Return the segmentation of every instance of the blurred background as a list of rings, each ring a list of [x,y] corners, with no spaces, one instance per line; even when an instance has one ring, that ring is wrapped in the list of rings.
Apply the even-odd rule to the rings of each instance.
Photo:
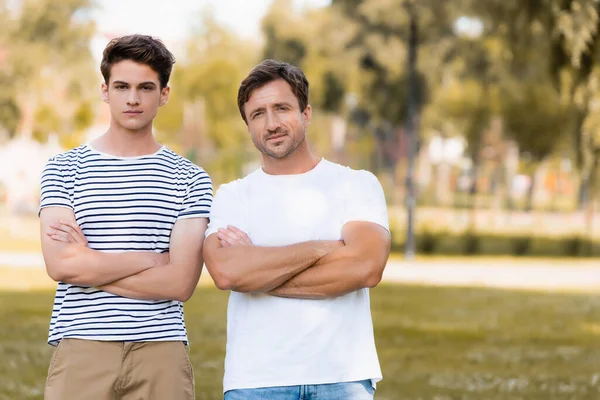
[[[288,61],[303,68],[311,84],[310,100],[316,117],[308,135],[317,152],[334,161],[375,172],[384,186],[390,207],[395,249],[403,252],[408,238],[409,252],[557,256],[598,255],[600,224],[594,212],[598,199],[598,165],[600,156],[599,65],[598,1],[594,0],[556,1],[451,0],[445,1],[366,0],[182,1],[168,2],[65,0],[59,2],[24,0],[0,1],[0,163],[0,202],[5,213],[32,214],[38,205],[40,172],[49,157],[103,134],[109,122],[108,107],[99,100],[99,64],[103,47],[113,37],[136,32],[162,37],[178,58],[171,81],[173,96],[156,121],[157,138],[208,170],[217,185],[244,175],[257,166],[258,158],[236,107],[237,86],[253,65],[268,57]],[[407,233],[407,204],[419,210],[414,226],[416,249]]]
[[[176,56],[170,101],[155,121],[156,138],[204,168],[218,185],[245,175],[260,164],[236,105],[237,86],[253,66],[268,57],[299,65],[309,77],[313,122],[307,135],[316,152],[330,160],[376,173],[387,195],[394,249],[384,286],[373,291],[376,332],[386,378],[380,386],[379,399],[600,399],[600,270],[595,257],[600,256],[600,219],[596,212],[600,191],[600,0],[173,0],[168,2],[132,0],[0,0],[0,322],[0,359],[11,361],[0,363],[0,399],[40,398],[50,350],[44,343],[54,285],[44,274],[36,215],[41,171],[48,158],[103,134],[109,123],[108,107],[99,98],[101,53],[110,38],[140,32],[161,38]],[[186,308],[191,334],[199,343],[193,353],[200,398],[219,398],[226,296],[207,284]]]

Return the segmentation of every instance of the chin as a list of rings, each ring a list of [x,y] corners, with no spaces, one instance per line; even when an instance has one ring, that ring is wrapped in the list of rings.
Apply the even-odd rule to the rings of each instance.
[[[121,126],[126,129],[131,131],[135,131],[140,130],[144,128],[149,124],[145,123],[130,123],[124,122],[126,123],[122,123]]]
[[[280,159],[284,158],[288,156],[292,153],[293,153],[293,150],[287,149],[283,150],[285,151],[279,150],[267,149],[266,154],[273,158]]]

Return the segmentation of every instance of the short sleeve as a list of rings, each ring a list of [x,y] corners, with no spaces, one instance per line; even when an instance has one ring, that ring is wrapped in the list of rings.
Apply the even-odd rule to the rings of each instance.
[[[231,224],[248,233],[246,225],[243,218],[242,207],[244,203],[243,197],[239,190],[239,181],[234,181],[220,186],[216,193],[212,208],[210,214],[210,221],[206,233],[206,237],[217,232],[219,228],[224,228]]]
[[[208,218],[213,198],[212,182],[210,177],[203,169],[196,167],[190,178],[188,178],[188,186],[185,197],[183,202],[183,206],[178,216],[177,220],[202,217]]]
[[[55,158],[51,158],[47,163],[44,169],[41,177],[40,192],[40,206],[37,214],[44,208],[51,207],[60,207],[73,209],[71,198],[69,192],[67,183],[60,164]]]
[[[363,221],[375,223],[382,226],[389,231],[389,224],[387,208],[384,192],[380,183],[373,173],[367,171],[361,170],[359,171],[354,171],[346,185],[346,200],[343,219],[343,224],[354,221]]]

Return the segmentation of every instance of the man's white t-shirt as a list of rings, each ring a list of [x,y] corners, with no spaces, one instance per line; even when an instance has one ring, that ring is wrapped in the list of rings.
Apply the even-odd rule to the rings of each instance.
[[[224,391],[235,389],[347,382],[369,379],[374,383],[382,378],[374,341],[368,289],[362,289],[340,297],[321,300],[313,300],[282,298],[264,294],[248,294],[231,291],[228,312]],[[228,225],[233,225],[246,232],[255,246],[282,246],[313,240],[340,240],[344,224],[353,221],[369,221],[389,229],[386,202],[380,183],[371,172],[355,170],[322,159],[315,168],[303,174],[289,175],[269,175],[260,169],[239,180],[221,186],[213,200],[207,236]]]

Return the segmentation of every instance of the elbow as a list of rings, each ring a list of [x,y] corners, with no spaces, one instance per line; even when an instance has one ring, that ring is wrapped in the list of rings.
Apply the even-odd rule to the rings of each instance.
[[[233,290],[233,286],[230,281],[223,279],[216,279],[215,277],[214,282],[216,287],[220,290]]]
[[[244,282],[237,277],[233,275],[228,273],[227,270],[221,270],[211,275],[216,287],[221,290],[225,290],[234,291],[242,293],[251,293],[261,291],[254,287],[248,284],[248,282]]]
[[[231,278],[225,274],[221,272],[220,272],[210,276],[212,277],[216,287],[221,290],[231,290],[235,289],[235,286]]]
[[[232,290],[234,287],[232,279],[227,272],[226,268],[218,262],[206,260],[205,263],[208,271],[216,287],[221,290]]]
[[[367,264],[363,270],[367,273],[364,277],[364,284],[366,288],[374,288],[382,281],[383,277],[384,270],[386,266],[388,261],[390,245],[389,240],[386,247],[381,253],[377,255],[373,255],[368,258]]]
[[[382,281],[383,275],[384,266],[378,265],[372,265],[366,269],[367,273],[364,279],[364,286],[367,288],[374,288]]]
[[[50,258],[44,256],[46,267],[46,272],[51,279],[56,282],[62,282],[80,285],[85,285],[88,279],[83,275],[81,270],[77,268],[79,265],[77,248],[73,246],[69,246],[65,251],[58,255]]]
[[[84,285],[85,278],[77,275],[73,273],[73,267],[72,269],[65,259],[61,262],[46,263],[46,270],[48,275],[53,281],[57,282],[62,282],[74,284],[79,285],[79,284]]]
[[[244,293],[250,293],[260,291],[253,283],[240,274],[240,269],[224,260],[217,258],[205,258],[205,265],[216,287],[221,290],[229,290]]]
[[[221,290],[226,290],[233,291],[241,293],[252,293],[263,292],[262,289],[257,287],[240,276],[236,276],[232,274],[227,270],[221,270],[213,279],[216,287]]]
[[[186,289],[181,291],[173,296],[173,300],[175,300],[184,303],[182,302],[187,302],[192,296],[194,292],[194,289],[190,290]]]
[[[201,260],[193,274],[183,273],[185,274],[177,276],[179,274],[175,274],[176,278],[172,280],[171,287],[171,299],[178,301],[183,303],[188,301],[192,297],[199,282],[202,270],[202,262]]]
[[[170,300],[178,301],[184,303],[188,301],[191,298],[195,291],[196,285],[188,284],[183,284],[185,285],[173,283],[168,293],[164,293],[164,297]]]
[[[48,275],[53,281],[58,282],[62,282],[67,280],[68,276],[62,268],[58,265],[48,265],[47,263],[46,270]]]
[[[375,273],[376,274],[370,274],[365,281],[365,287],[369,288],[373,288],[375,287],[381,282],[382,278],[382,274],[380,272],[379,274]]]

